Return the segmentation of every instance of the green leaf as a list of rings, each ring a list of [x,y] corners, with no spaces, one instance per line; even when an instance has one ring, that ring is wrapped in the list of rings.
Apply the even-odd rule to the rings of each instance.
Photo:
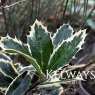
[[[15,68],[12,64],[12,63],[6,60],[2,59],[0,59],[0,70],[3,72],[9,77],[13,79],[16,77],[17,77],[18,74]]]
[[[24,72],[24,73],[15,78],[8,88],[5,95],[23,95],[23,94],[29,87],[31,83],[31,79],[30,75],[26,72]]]
[[[8,49],[6,50],[11,49],[12,49],[26,54],[31,56],[31,51],[30,53],[29,48],[27,44],[24,44],[19,40],[15,37],[15,39],[10,37],[10,36],[7,35],[6,37],[1,37],[1,40],[0,47],[4,50]],[[15,53],[17,52],[13,52],[11,53]]]
[[[40,68],[40,67],[36,61],[36,60],[32,58],[32,56],[29,45],[28,44],[24,44],[19,40],[15,38],[15,39],[12,38],[8,36],[7,37],[3,37],[1,38],[0,47],[4,50],[6,50],[4,51],[10,54],[14,54],[17,53],[21,55],[25,58],[26,58],[26,60],[30,62],[37,71],[41,77],[44,77],[44,75]]]
[[[21,52],[10,49],[6,50],[7,53],[12,53],[13,52],[17,53],[21,55],[25,58],[26,58],[27,62],[28,60],[31,65],[32,63],[32,67],[33,66],[36,71],[37,69],[38,74],[42,77],[46,77],[45,76],[41,69],[40,68],[40,67],[36,61],[36,60],[32,58],[32,57],[25,54]]]
[[[36,59],[40,66],[42,67],[43,71],[46,71],[48,62],[51,54],[52,54],[53,50],[52,40],[51,39],[50,34],[47,30],[46,27],[43,26],[42,23],[36,20],[36,21],[33,26],[31,26],[30,36],[29,34],[27,37],[27,42],[30,46],[31,52],[32,52],[32,56]]]
[[[76,33],[66,40],[62,40],[64,41],[58,46],[57,47],[54,51],[52,55],[51,56],[50,60],[49,61],[49,65],[48,69],[51,70],[55,70],[64,65],[70,62],[71,59],[73,58],[77,51],[81,49],[81,45],[85,42],[84,41],[86,35],[86,31],[84,30],[85,31],[81,30],[80,31]]]
[[[53,42],[53,44],[56,48],[60,43],[61,45],[62,41],[67,39],[72,36],[73,32],[73,30],[71,26],[67,24],[64,25],[64,23],[57,31],[52,38]]]
[[[5,73],[0,70],[0,89],[3,90],[7,88],[10,84],[12,81],[12,79],[5,74]]]
[[[53,37],[50,37],[50,33],[47,31],[46,27],[43,26],[42,23],[36,20],[36,21],[31,28],[30,34],[27,37],[27,44],[23,44],[20,40],[16,39],[17,38],[14,39],[8,36],[6,37],[2,37],[1,40],[0,45],[4,51],[5,50],[8,53],[12,54],[15,53],[22,55],[28,61],[32,64],[32,65],[37,71],[40,76],[41,77],[45,77],[46,70],[48,69],[49,71],[51,70],[55,70],[64,65],[65,64],[69,63],[72,58],[73,58],[77,51],[81,49],[81,45],[84,43],[84,39],[86,35],[85,36],[85,31],[79,31],[77,34],[76,32],[73,36],[73,29],[68,25],[64,25],[59,28],[57,32]]]

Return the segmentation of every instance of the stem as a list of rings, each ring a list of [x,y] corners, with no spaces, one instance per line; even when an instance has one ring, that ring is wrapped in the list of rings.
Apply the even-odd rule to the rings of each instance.
[[[87,10],[88,4],[88,0],[86,0],[85,9],[85,14],[84,14],[86,18]]]
[[[8,33],[10,33],[11,29],[10,29],[12,25],[9,23],[11,22],[12,24],[11,20],[12,22],[11,13],[9,10],[8,14],[8,18],[7,16],[8,21],[7,25],[8,23]],[[9,4],[11,4],[11,0],[9,0]],[[9,22],[9,21],[10,21],[10,22]]]
[[[66,12],[67,7],[69,0],[67,0],[66,3],[63,15],[62,19],[62,23],[63,23],[65,14]]]
[[[75,16],[76,8],[76,0],[74,0],[74,11],[73,15]]]
[[[59,11],[57,10],[56,10],[54,18],[55,19],[56,19],[55,21],[54,19],[54,25],[57,23],[57,16],[59,19]],[[61,4],[60,5],[60,10],[62,9],[64,2],[64,0],[63,0]]]
[[[35,18],[34,19],[38,18],[37,17],[38,9],[38,0],[35,0],[36,3],[35,8]]]
[[[70,5],[70,15],[72,15],[72,0],[71,0]]]
[[[94,6],[91,11],[86,18],[80,28],[82,28],[91,14],[94,10],[95,8]]]
[[[76,14],[76,16],[78,16],[80,12],[84,5],[83,3],[79,8],[79,9]]]
[[[84,20],[86,18],[87,8],[88,4],[88,0],[85,0],[83,4],[84,6],[83,16]]]
[[[25,2],[27,0],[22,0],[17,2],[16,2],[7,6],[1,6],[0,8],[3,8],[1,7],[5,8],[9,8],[14,6],[22,2]],[[0,0],[2,1],[4,0]]]
[[[33,24],[33,22],[34,16],[33,18],[34,14],[33,16],[34,11],[33,7],[34,9],[34,0],[32,0],[32,6],[30,16],[30,24]],[[31,18],[32,18],[32,19],[31,20]]]
[[[2,7],[2,12],[4,17],[5,23],[5,28],[7,34],[7,24],[6,20],[5,11],[4,7]],[[3,0],[1,0],[1,6],[3,6]]]
[[[41,1],[39,0],[38,3],[38,20],[40,17],[40,5]]]

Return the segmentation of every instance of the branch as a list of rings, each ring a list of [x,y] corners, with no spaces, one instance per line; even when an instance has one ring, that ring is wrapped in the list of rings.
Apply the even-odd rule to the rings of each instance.
[[[3,6],[0,7],[0,9],[5,8],[9,8],[16,5],[25,1],[27,0],[21,0],[19,1],[9,5]]]

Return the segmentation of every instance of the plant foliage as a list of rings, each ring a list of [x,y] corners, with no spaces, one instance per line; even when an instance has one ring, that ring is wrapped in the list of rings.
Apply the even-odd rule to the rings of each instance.
[[[39,77],[40,78],[44,79],[46,76],[46,71],[52,72],[55,71],[61,67],[62,67],[70,62],[73,57],[74,59],[75,54],[80,50],[86,36],[86,32],[85,30],[81,30],[78,32],[74,33],[73,29],[67,24],[62,25],[52,37],[50,32],[48,32],[47,28],[42,25],[42,23],[37,20],[36,20],[34,24],[31,27],[31,31],[29,31],[29,35],[27,35],[27,44],[24,43],[15,37],[16,38],[13,38],[8,35],[5,37],[1,37],[0,43],[0,47],[1,47],[3,52],[10,54],[18,54],[24,57],[32,66],[22,68],[19,73],[13,64],[12,60],[6,55],[2,53],[0,55],[0,77],[1,75],[2,79],[0,79],[0,87],[5,88],[6,88],[5,95],[22,95],[29,87],[31,83],[32,78],[30,73],[32,69],[38,73]],[[4,82],[4,83],[2,82],[3,80]]]
[[[10,54],[12,54],[16,53],[21,55],[29,61],[37,71],[41,77],[44,77],[45,75],[46,70],[56,70],[60,67],[64,65],[69,63],[72,58],[73,58],[77,51],[79,51],[81,49],[81,45],[85,42],[84,41],[86,35],[85,30],[80,30],[80,31],[73,34],[73,29],[68,25],[64,25],[60,27],[54,35],[55,36],[51,37],[51,33],[47,31],[47,28],[42,25],[42,23],[37,20],[36,20],[32,27],[31,25],[31,30],[29,35],[27,35],[27,44],[25,44],[16,38],[15,39],[8,36],[4,37],[1,38],[1,40],[0,45],[2,49],[6,52]]]
[[[22,95],[29,87],[31,82],[31,78],[29,72],[25,71],[26,72],[19,73],[13,64],[12,60],[6,55],[2,53],[0,55],[0,90],[4,92],[5,94],[6,95]]]

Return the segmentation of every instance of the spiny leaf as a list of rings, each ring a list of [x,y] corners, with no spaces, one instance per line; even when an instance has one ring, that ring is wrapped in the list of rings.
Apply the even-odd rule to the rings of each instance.
[[[31,78],[29,74],[26,73],[28,72],[24,72],[24,73],[15,78],[8,88],[5,95],[23,95],[23,94],[29,87],[31,83]]]
[[[59,44],[61,44],[62,41],[67,39],[72,36],[73,32],[73,30],[71,26],[67,24],[63,24],[57,31],[52,38],[53,44],[56,48]]]
[[[41,77],[45,77],[45,76],[41,69],[40,68],[40,67],[36,61],[36,60],[32,58],[32,57],[25,54],[21,52],[17,51],[11,49],[10,51],[9,49],[5,51],[8,53],[15,52],[21,55],[25,58],[26,58],[27,61],[29,61],[30,65],[31,63],[34,68],[38,73]]]
[[[45,72],[49,59],[51,54],[53,50],[52,40],[51,39],[50,34],[47,30],[46,27],[43,26],[42,23],[36,20],[36,21],[33,26],[31,26],[30,36],[29,34],[27,37],[27,42],[30,46],[30,47],[32,54],[32,55],[37,61],[42,68],[42,70],[43,68]]]
[[[9,86],[12,81],[12,79],[5,74],[5,73],[0,70],[0,90],[4,90],[5,89]]]
[[[51,56],[49,63],[49,68],[47,69],[51,70],[55,70],[64,65],[65,64],[69,63],[72,58],[73,58],[77,51],[81,49],[81,45],[85,42],[84,41],[86,34],[85,30],[80,30],[80,31],[76,33],[72,36],[66,40],[62,40],[64,41],[56,48]]]
[[[0,70],[3,72],[9,77],[14,79],[18,74],[15,68],[12,64],[12,63],[6,60],[2,59],[0,59]]]
[[[17,51],[22,52],[26,54],[31,56],[31,54],[29,50],[29,48],[27,44],[24,44],[19,40],[15,37],[15,39],[10,37],[10,36],[7,35],[6,37],[1,37],[0,47],[4,50],[8,49],[12,49]],[[15,53],[17,52],[13,52],[11,53]]]
[[[28,44],[24,44],[19,40],[15,38],[15,39],[12,38],[8,36],[7,37],[3,37],[1,38],[0,47],[2,47],[3,50],[8,53],[11,54],[17,53],[21,55],[25,58],[26,58],[26,60],[30,62],[37,71],[41,76],[45,76],[44,75],[39,66],[35,59],[32,58],[32,56],[29,45]]]
[[[33,66],[37,71],[41,77],[44,77],[47,69],[51,70],[55,70],[64,65],[65,64],[69,63],[70,61],[74,56],[79,49],[81,49],[81,45],[84,43],[84,39],[86,35],[85,36],[85,31],[79,31],[79,32],[72,35],[73,31],[71,27],[68,25],[63,25],[57,32],[51,40],[50,33],[46,31],[48,30],[42,24],[42,23],[36,20],[36,21],[32,27],[31,28],[30,34],[27,37],[27,44],[24,44],[20,41],[16,39],[14,39],[8,36],[4,38],[1,38],[1,42],[0,47],[1,45],[2,49],[9,53],[17,53],[21,55],[27,59]],[[52,44],[53,41],[53,46]]]

